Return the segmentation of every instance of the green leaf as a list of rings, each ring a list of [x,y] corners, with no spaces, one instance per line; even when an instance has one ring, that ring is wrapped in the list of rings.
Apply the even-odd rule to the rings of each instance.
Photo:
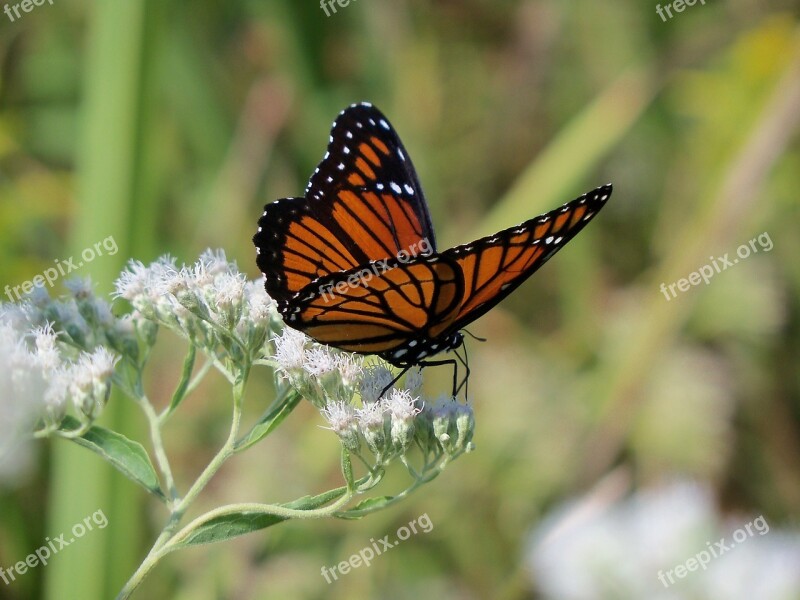
[[[116,432],[97,426],[93,426],[81,437],[71,438],[72,441],[98,454],[128,478],[144,487],[148,491],[163,501],[167,500],[160,487],[156,473],[148,454],[142,445]],[[66,431],[79,429],[80,423],[74,418],[68,415],[63,421],[62,430]]]
[[[343,475],[349,490],[354,491],[355,489],[355,485],[352,464],[348,450],[342,445],[341,456],[341,466]]]
[[[257,443],[274,430],[295,408],[302,398],[300,394],[293,389],[287,390],[286,398],[263,416],[252,428],[245,437],[241,438],[235,445],[235,451],[239,452],[248,448]]]
[[[183,364],[181,378],[172,397],[170,404],[166,412],[162,418],[165,418],[173,413],[177,408],[185,397],[191,378],[192,370],[193,372],[196,356],[196,347],[193,342],[190,346],[189,350]]]
[[[224,541],[272,526],[290,518],[265,512],[249,511],[241,511],[213,518],[201,524],[178,543],[169,549],[173,550],[198,545]],[[297,510],[310,510],[322,507],[339,498],[348,491],[342,487],[315,496],[306,496],[280,506]]]

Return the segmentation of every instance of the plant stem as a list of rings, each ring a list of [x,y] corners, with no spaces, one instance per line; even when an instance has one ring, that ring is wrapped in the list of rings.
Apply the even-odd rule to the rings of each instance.
[[[149,426],[151,442],[153,446],[156,462],[164,478],[165,482],[172,504],[179,499],[179,495],[175,485],[174,480],[169,461],[164,448],[163,439],[161,435],[160,420],[158,415],[147,397],[143,397],[139,399],[139,403],[144,412],[148,422]]]
[[[226,441],[183,498],[174,495],[171,515],[169,521],[160,534],[146,557],[119,593],[117,600],[126,600],[167,552],[168,543],[173,537],[174,532],[187,509],[214,476],[228,458],[234,454],[234,448],[240,426],[244,392],[249,374],[249,365],[246,365],[235,379],[233,391],[233,414],[230,432]],[[151,433],[160,468],[159,448],[163,455],[163,447],[158,426],[158,416],[148,401],[144,397],[141,402],[151,424]],[[170,492],[174,492],[174,482],[170,487]],[[172,481],[171,471],[168,482]],[[169,473],[168,461],[166,466]]]

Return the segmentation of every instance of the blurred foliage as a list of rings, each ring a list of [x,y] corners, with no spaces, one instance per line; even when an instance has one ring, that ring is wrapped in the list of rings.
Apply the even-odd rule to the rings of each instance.
[[[538,275],[470,329],[487,343],[469,342],[478,449],[401,507],[357,522],[295,522],[225,545],[195,549],[169,558],[144,585],[140,597],[175,598],[522,598],[536,594],[525,563],[526,534],[554,504],[582,492],[616,465],[631,469],[634,487],[682,472],[712,483],[724,508],[763,512],[772,524],[798,525],[800,501],[800,236],[798,232],[800,40],[797,2],[757,0],[697,4],[664,23],[651,3],[536,0],[356,1],[327,18],[316,2],[142,2],[135,18],[125,16],[125,0],[44,4],[13,22],[0,12],[0,288],[18,284],[112,233],[120,237],[120,256],[98,258],[83,274],[108,272],[128,255],[147,262],[165,251],[189,261],[207,246],[222,247],[256,278],[251,237],[263,203],[299,193],[324,151],[331,120],[348,103],[370,99],[388,115],[405,141],[426,190],[441,247],[461,243],[542,212],[608,180],[616,184],[613,199],[594,223]],[[0,494],[0,567],[15,563],[58,531],[44,518],[60,501],[81,516],[103,507],[109,519],[103,549],[84,540],[54,560],[93,566],[85,573],[113,571],[103,589],[113,590],[143,552],[159,507],[123,483],[131,508],[115,511],[101,498],[70,499],[49,472],[62,446],[40,451],[40,467],[23,486]],[[317,412],[299,409],[280,432],[230,466],[211,486],[215,503],[289,498],[327,488],[339,473],[336,440],[319,433]],[[179,471],[195,472],[218,447],[228,408],[213,384],[182,408],[166,437]],[[329,586],[319,573],[426,512],[435,527]],[[767,231],[775,246],[669,301],[658,290]],[[44,598],[44,579],[65,577],[53,563],[0,588],[0,598]],[[163,348],[162,375],[154,377],[150,396],[166,401],[182,359],[176,346]],[[89,461],[78,472],[85,487],[102,467]],[[253,411],[269,401],[267,383],[251,396]],[[123,521],[142,534],[126,537]],[[447,373],[431,380],[447,386]]]

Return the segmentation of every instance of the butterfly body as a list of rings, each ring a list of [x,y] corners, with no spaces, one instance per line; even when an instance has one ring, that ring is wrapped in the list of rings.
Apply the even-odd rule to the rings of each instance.
[[[438,253],[425,198],[409,156],[387,119],[374,106],[364,103],[349,107],[339,115],[332,129],[328,153],[312,175],[304,197],[282,199],[266,206],[254,239],[267,291],[275,300],[286,323],[323,343],[361,354],[377,354],[397,367],[411,367],[440,352],[457,349],[464,342],[460,330],[496,305],[577,234],[604,205],[611,193],[611,186],[602,186],[554,210],[477,241]]]

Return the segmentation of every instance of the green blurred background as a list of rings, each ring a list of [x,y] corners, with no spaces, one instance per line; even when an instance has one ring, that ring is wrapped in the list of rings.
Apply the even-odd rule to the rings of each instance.
[[[800,518],[800,260],[800,142],[800,3],[762,0],[707,1],[662,20],[653,1],[529,0],[353,0],[328,18],[315,0],[214,1],[54,0],[12,20],[0,12],[0,287],[28,280],[45,268],[113,234],[121,250],[80,269],[106,293],[128,257],[148,261],[168,252],[189,263],[206,247],[221,247],[252,277],[258,277],[251,240],[263,203],[299,193],[324,152],[331,120],[349,103],[369,99],[389,116],[411,153],[427,194],[441,247],[462,243],[541,213],[609,180],[615,196],[591,226],[520,290],[469,329],[487,343],[469,342],[477,449],[402,505],[360,521],[291,522],[229,543],[173,554],[159,566],[135,597],[185,599],[360,598],[535,598],[542,592],[528,564],[528,535],[557,504],[587,492],[609,472],[624,473],[624,494],[681,475],[710,485],[720,514],[764,514],[774,528],[795,528]],[[92,455],[59,441],[39,444],[37,467],[15,486],[0,490],[0,566],[9,566],[98,508],[110,523],[0,590],[0,599],[111,599],[139,562],[165,517],[162,508]],[[277,434],[226,466],[204,495],[203,508],[234,501],[284,501],[339,485],[338,444],[313,408],[301,406]],[[226,386],[214,380],[185,405],[165,433],[180,486],[192,480],[221,443],[229,420]],[[319,573],[425,512],[435,526],[329,586]],[[669,301],[659,290],[765,232],[775,244]],[[150,381],[150,397],[166,403],[183,361],[180,342],[165,336]],[[129,402],[118,397],[104,416],[104,424],[138,437],[144,424]],[[270,374],[262,373],[248,395],[255,414],[270,400]],[[426,385],[431,396],[447,386],[447,374],[431,374]]]

